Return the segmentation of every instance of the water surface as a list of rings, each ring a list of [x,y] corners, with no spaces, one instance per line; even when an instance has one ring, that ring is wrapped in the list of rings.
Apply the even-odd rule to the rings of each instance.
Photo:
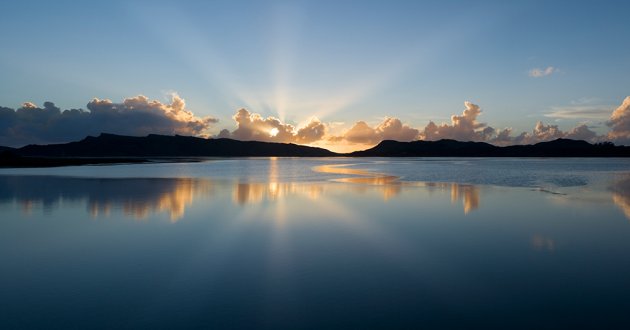
[[[383,328],[452,327],[517,328],[622,327],[627,324],[630,292],[630,161],[621,159],[346,159],[257,158],[251,159],[213,159],[199,163],[69,167],[48,169],[0,169],[0,297],[0,327],[5,328]]]

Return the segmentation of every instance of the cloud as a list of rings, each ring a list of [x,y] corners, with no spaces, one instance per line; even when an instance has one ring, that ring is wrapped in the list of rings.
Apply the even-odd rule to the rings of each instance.
[[[461,115],[455,115],[451,116],[451,125],[445,123],[437,125],[432,121],[426,126],[421,134],[421,138],[425,140],[429,140],[452,139],[462,141],[486,141],[495,133],[495,129],[477,121],[477,117],[481,114],[481,110],[479,106],[470,102],[464,102],[465,109]]]
[[[349,130],[345,132],[341,138],[337,137],[333,137],[332,140],[344,140],[352,143],[367,144],[375,144],[383,140],[410,141],[418,139],[419,134],[419,130],[416,129],[402,123],[399,119],[395,118],[387,117],[379,124],[373,128],[363,121],[356,122]]]
[[[551,66],[549,66],[545,68],[535,68],[530,70],[528,74],[531,77],[535,78],[539,78],[551,75],[551,74],[559,72],[559,69],[556,68]]]
[[[379,142],[376,134],[376,130],[371,127],[364,121],[359,121],[352,126],[343,136],[343,139],[350,142],[355,143],[371,144]]]
[[[115,103],[109,100],[94,99],[87,104],[88,111],[81,109],[62,110],[50,102],[45,102],[42,108],[30,102],[25,102],[22,107],[16,110],[0,107],[0,145],[19,146],[30,144],[60,143],[78,140],[90,135],[97,135],[103,132],[127,135],[165,134],[198,135],[203,134],[216,119],[209,117],[201,118],[196,116],[185,108],[185,101],[177,95],[173,93],[170,105],[146,98],[143,94],[130,98],[124,99],[122,103]]]
[[[559,129],[558,125],[545,125],[542,121],[538,121],[533,129],[531,137],[534,138],[534,142],[547,141],[556,139],[564,137],[566,133]]]
[[[577,140],[581,140],[593,142],[597,142],[600,139],[595,132],[591,130],[584,124],[581,125],[576,127],[566,133],[565,138]]]
[[[575,106],[561,107],[551,107],[552,111],[550,113],[544,114],[545,117],[561,119],[600,119],[600,120],[608,118],[610,115],[610,107],[605,106],[591,105],[573,105]]]
[[[297,129],[291,124],[282,123],[279,119],[272,117],[263,118],[262,116],[256,113],[251,113],[245,109],[239,109],[233,117],[238,127],[231,132],[225,129],[221,131],[217,137],[224,138],[230,138],[247,141],[251,140],[273,142],[294,143],[307,144],[321,140],[326,135],[326,125],[316,118],[312,118],[304,127]]]
[[[22,104],[22,108],[27,109],[36,109],[37,107],[38,106],[31,102],[25,102]],[[46,101],[45,104],[47,103]]]
[[[321,122],[315,117],[309,123],[298,129],[292,125],[283,123],[278,119],[273,117],[264,118],[258,114],[252,113],[245,109],[240,109],[233,117],[237,124],[237,128],[231,132],[225,129],[216,136],[222,138],[232,138],[242,140],[253,140],[304,144],[320,142],[324,142],[329,146],[333,146],[346,143],[368,145],[374,145],[384,140],[411,141],[420,139],[429,140],[452,139],[462,141],[471,141],[491,143],[497,145],[530,144],[562,138],[577,139],[593,142],[600,142],[603,139],[587,126],[583,124],[564,132],[558,125],[545,124],[540,120],[530,132],[523,132],[513,137],[511,128],[497,129],[477,120],[482,111],[479,106],[470,102],[465,102],[463,112],[459,115],[452,115],[450,123],[435,124],[432,120],[421,130],[402,123],[400,119],[387,116],[382,122],[375,126],[370,126],[366,121],[358,121],[346,131],[338,135],[327,135],[329,125]]]
[[[531,132],[523,132],[516,136],[512,136],[512,128],[497,129],[477,121],[477,117],[481,114],[481,110],[479,106],[469,102],[465,102],[465,109],[461,115],[453,115],[451,118],[451,124],[445,124],[437,125],[432,121],[425,127],[420,135],[421,139],[428,140],[453,139],[460,141],[470,141],[491,143],[497,145],[528,144],[554,140],[560,138],[577,139],[592,142],[598,142],[602,138],[599,136],[587,126],[583,124],[568,131],[563,131],[556,125],[546,125],[541,121],[537,122]]]
[[[608,139],[613,142],[619,144],[630,144],[630,95],[624,99],[624,100],[620,106],[613,112],[607,124],[611,129],[607,136]]]
[[[478,121],[482,111],[479,106],[470,102],[464,102],[464,111],[460,114],[451,116],[450,123],[437,124],[431,120],[425,127],[418,129],[402,123],[399,118],[387,117],[374,127],[363,121],[358,121],[342,134],[328,134],[340,123],[324,123],[314,117],[299,128],[273,117],[265,117],[241,108],[233,117],[237,127],[232,131],[223,128],[216,137],[273,142],[304,144],[316,144],[333,148],[344,145],[374,145],[383,140],[412,141],[420,139],[429,140],[452,139],[462,141],[488,142],[497,145],[530,144],[562,138],[585,140],[592,143],[609,140],[619,144],[630,144],[630,96],[615,110],[607,123],[611,130],[607,135],[599,135],[584,123],[566,131],[557,126],[538,121],[531,131],[513,135],[513,128],[498,129]],[[0,107],[0,145],[17,146],[33,143],[53,143],[79,140],[88,135],[97,135],[103,132],[128,135],[172,134],[205,136],[211,124],[218,121],[212,117],[201,118],[186,109],[185,101],[174,93],[170,103],[155,101],[141,95],[125,99],[120,103],[95,98],[86,105],[88,110],[78,109],[62,110],[50,102],[45,102],[42,107],[26,101],[18,110]],[[565,111],[553,111],[559,117],[602,115],[603,109],[574,108],[575,112]]]
[[[301,128],[297,131],[296,137],[297,143],[311,143],[322,139],[326,132],[326,126],[316,118],[313,118],[305,127]]]
[[[402,141],[409,141],[416,140],[419,134],[418,130],[402,123],[399,119],[387,117],[375,127],[371,127],[364,121],[357,122],[351,128],[341,135],[327,135],[330,124],[326,124],[314,117],[304,126],[299,129],[290,124],[283,123],[275,117],[264,118],[258,114],[252,113],[245,109],[240,109],[233,117],[238,127],[232,132],[225,129],[218,134],[217,138],[231,138],[241,140],[250,140],[304,144],[325,141],[332,143],[338,143],[349,142],[359,144],[375,144],[386,139]]]
[[[508,133],[500,137],[498,136],[489,140],[488,142],[498,145],[525,144],[533,144],[541,142],[551,141],[557,139],[562,138],[578,140],[582,140],[593,143],[598,142],[603,138],[595,133],[587,125],[583,124],[566,131],[561,130],[557,125],[549,125],[545,124],[541,121],[538,121],[531,132],[524,132],[514,137],[510,137]]]

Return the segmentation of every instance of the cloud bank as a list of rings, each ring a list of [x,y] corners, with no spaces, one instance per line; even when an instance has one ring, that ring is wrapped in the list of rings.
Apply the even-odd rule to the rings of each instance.
[[[263,118],[260,114],[252,113],[245,109],[239,109],[233,117],[238,127],[232,132],[224,128],[217,137],[222,138],[229,138],[246,141],[253,140],[257,141],[308,144],[322,139],[326,133],[326,126],[316,118],[312,118],[306,126],[296,129],[292,124],[282,123],[278,118],[272,117]]]
[[[630,146],[630,96],[612,113],[607,124],[611,131],[603,135],[599,135],[585,124],[566,130],[560,129],[558,125],[546,124],[539,120],[530,132],[514,133],[512,128],[496,128],[478,120],[482,114],[481,106],[465,101],[462,113],[451,116],[450,122],[438,124],[432,121],[422,128],[415,128],[394,117],[387,117],[373,126],[364,121],[357,121],[344,131],[340,131],[336,123],[325,123],[314,117],[300,128],[273,117],[265,117],[245,109],[238,110],[232,117],[236,127],[232,130],[224,129],[214,137],[273,142],[304,144],[315,144],[328,147],[355,145],[359,147],[373,146],[383,140],[395,140],[400,141],[452,139],[462,141],[488,142],[497,145],[530,144],[562,138],[585,140],[592,143],[607,141]],[[151,100],[141,95],[125,99],[120,103],[95,98],[87,104],[87,110],[79,109],[61,110],[49,101],[41,107],[27,101],[17,110],[0,107],[0,145],[19,146],[34,143],[53,143],[79,140],[88,135],[97,135],[103,132],[127,135],[146,135],[151,134],[207,136],[210,125],[218,121],[210,117],[201,118],[186,109],[184,100],[175,94],[169,104]]]
[[[88,111],[81,109],[62,110],[50,102],[45,102],[41,108],[31,102],[26,102],[16,110],[10,108],[0,107],[0,145],[15,146],[22,146],[28,144],[57,143],[79,140],[89,135],[97,135],[103,132],[116,134],[131,135],[163,134],[168,135],[178,134],[183,135],[202,135],[216,119],[209,117],[201,118],[186,109],[184,100],[174,93],[170,105],[154,100],[150,100],[142,95],[130,98],[124,99],[122,103],[115,103],[110,100],[94,99],[87,104]]]
[[[537,122],[533,129],[529,132],[523,132],[514,136],[511,128],[497,129],[477,120],[482,112],[479,106],[470,102],[465,102],[462,114],[451,116],[451,122],[438,124],[431,121],[422,129],[416,129],[404,124],[398,118],[387,118],[381,123],[374,127],[370,127],[366,122],[360,121],[356,123],[342,135],[327,138],[333,142],[345,141],[350,143],[365,144],[375,144],[385,139],[404,141],[421,140],[434,141],[444,139],[451,139],[461,141],[485,142],[497,145],[526,144],[532,144],[562,138],[584,140],[593,143],[604,140],[604,136],[599,136],[587,126],[583,124],[566,131],[561,130],[557,125],[546,124],[541,121]],[[617,123],[618,127],[624,127],[624,136],[630,141],[630,99],[624,109],[625,119],[624,125]],[[623,120],[619,119],[619,123]]]

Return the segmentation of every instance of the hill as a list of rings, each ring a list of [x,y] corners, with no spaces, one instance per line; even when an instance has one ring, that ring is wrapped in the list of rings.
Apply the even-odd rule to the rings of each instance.
[[[584,141],[561,139],[529,145],[517,145],[501,147],[481,142],[461,142],[453,140],[401,142],[386,140],[371,149],[344,154],[338,154],[325,149],[294,144],[253,141],[243,141],[228,139],[209,139],[186,136],[149,135],[144,137],[123,136],[103,133],[97,137],[89,136],[80,141],[62,144],[40,145],[30,145],[20,148],[0,147],[0,167],[39,167],[92,164],[133,163],[146,162],[157,159],[175,161],[192,157],[325,157],[338,156],[361,157],[630,157],[630,147],[616,146],[611,143],[591,144]]]
[[[358,157],[630,157],[630,147],[622,146],[615,146],[611,143],[591,144],[585,141],[565,139],[558,139],[553,141],[539,143],[532,145],[517,145],[501,147],[481,142],[461,142],[453,140],[424,141],[401,142],[389,140],[383,141],[376,146],[367,150],[352,152],[347,156]]]
[[[80,141],[63,144],[41,145],[30,145],[14,150],[19,156],[54,157],[241,157],[274,156],[315,157],[333,156],[338,155],[325,149],[292,144],[251,141],[241,141],[229,139],[209,139],[186,136],[179,136],[149,135],[145,137],[137,137],[108,134],[103,133],[97,137],[89,136]]]

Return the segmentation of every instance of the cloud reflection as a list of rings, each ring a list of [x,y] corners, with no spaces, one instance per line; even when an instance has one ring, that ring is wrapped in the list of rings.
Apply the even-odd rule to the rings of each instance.
[[[556,244],[555,240],[551,238],[544,236],[540,234],[536,234],[531,237],[531,245],[534,250],[539,251],[548,251],[552,252],[555,250]]]
[[[446,183],[403,182],[396,176],[352,168],[343,164],[316,166],[313,170],[317,172],[340,175],[331,182],[283,182],[280,178],[281,166],[277,158],[270,158],[264,182],[257,181],[251,182],[247,178],[234,181],[193,178],[111,178],[107,179],[49,176],[0,176],[0,203],[15,203],[27,215],[40,208],[47,214],[67,203],[84,203],[88,213],[93,218],[109,217],[118,212],[129,218],[144,220],[155,214],[166,214],[171,222],[176,222],[184,217],[187,209],[196,202],[209,199],[219,192],[230,196],[234,205],[246,205],[268,203],[276,203],[279,208],[287,208],[282,204],[290,197],[298,197],[313,202],[321,203],[325,199],[336,199],[340,195],[352,195],[370,193],[379,193],[384,201],[392,200],[402,194],[404,190],[417,189],[439,190],[450,193],[451,202],[455,204],[461,201],[465,215],[476,209],[480,206],[479,190],[476,186]],[[623,199],[614,196],[616,204],[622,203]],[[277,214],[284,214],[284,210],[279,209]],[[629,199],[622,205],[630,205]]]
[[[171,222],[176,222],[185,215],[185,209],[192,204],[194,199],[201,196],[208,197],[212,192],[213,185],[209,180],[201,179],[147,179],[143,178],[107,179],[82,178],[47,176],[0,176],[0,202],[7,202],[16,201],[21,206],[23,213],[28,214],[32,213],[34,207],[41,205],[45,212],[51,212],[64,203],[73,202],[85,202],[89,214],[94,218],[111,216],[112,210],[121,210],[124,215],[140,220],[148,218],[153,213],[167,213]]]
[[[620,208],[626,217],[626,218],[630,220],[630,175],[617,177],[610,188],[612,195],[612,199],[615,205]]]
[[[479,188],[473,185],[453,183],[425,183],[424,185],[432,189],[450,190],[451,202],[452,204],[456,204],[460,199],[463,205],[464,213],[466,214],[479,208],[480,201],[480,197]]]
[[[313,170],[317,172],[332,174],[352,175],[348,177],[337,178],[333,181],[351,183],[376,186],[382,191],[384,200],[387,200],[400,194],[404,186],[416,186],[427,187],[431,189],[450,189],[451,197],[451,202],[454,204],[461,199],[463,204],[465,215],[472,211],[478,209],[480,200],[478,187],[471,185],[464,185],[456,183],[403,182],[399,181],[400,177],[361,169],[347,168],[352,164],[335,164],[333,165],[325,165],[314,167]]]

